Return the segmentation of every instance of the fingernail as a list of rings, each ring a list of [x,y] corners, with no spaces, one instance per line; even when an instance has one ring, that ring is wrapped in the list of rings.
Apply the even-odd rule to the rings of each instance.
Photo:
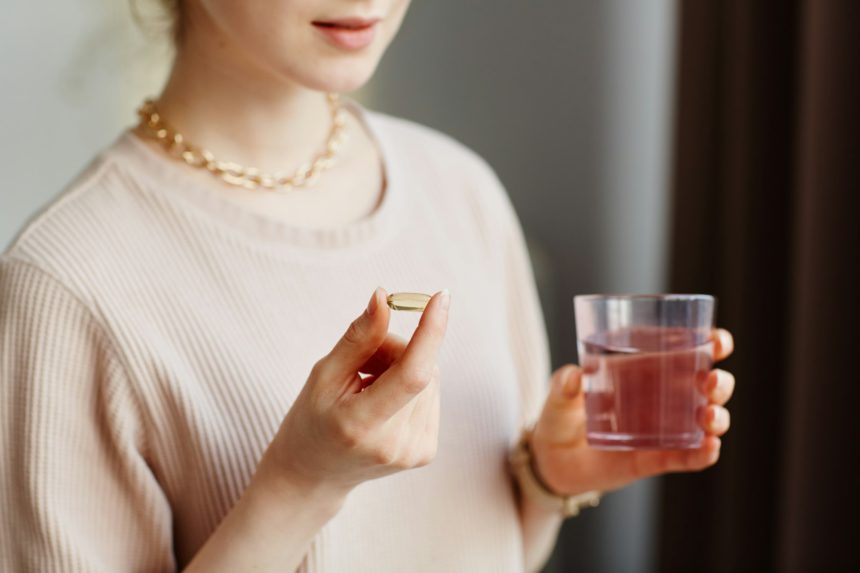
[[[719,340],[721,349],[725,352],[732,349],[733,342],[731,337],[728,331],[721,329],[718,332]]]
[[[570,399],[576,397],[580,390],[580,377],[576,375],[576,371],[575,368],[570,368],[565,374],[563,378],[561,391],[564,397]]]
[[[441,309],[448,310],[450,303],[450,293],[448,288],[441,290],[440,301]]]
[[[378,286],[373,292],[373,293],[367,307],[368,314],[372,316],[375,312],[378,307],[377,296],[378,290]]]
[[[712,430],[716,430],[725,426],[725,425],[728,420],[728,415],[727,411],[721,408],[714,408],[713,412],[712,420],[710,425]]]

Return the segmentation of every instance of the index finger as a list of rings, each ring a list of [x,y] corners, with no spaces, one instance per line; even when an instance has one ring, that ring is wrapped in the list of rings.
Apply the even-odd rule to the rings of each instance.
[[[399,359],[364,392],[365,398],[375,401],[374,416],[390,417],[401,409],[428,385],[436,369],[436,359],[447,326],[449,294],[446,289],[435,294],[429,301],[411,338]]]
[[[398,364],[398,368],[404,373],[419,372],[432,368],[445,333],[447,323],[450,295],[446,289],[437,293],[430,299],[412,336]]]
[[[733,337],[729,331],[721,328],[713,330],[714,352],[714,360],[717,361],[723,360],[732,354],[734,347]]]

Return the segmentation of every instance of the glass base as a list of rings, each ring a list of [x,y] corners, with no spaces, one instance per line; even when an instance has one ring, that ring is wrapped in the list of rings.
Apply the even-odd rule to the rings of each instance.
[[[699,432],[686,434],[668,435],[651,435],[633,434],[588,432],[586,438],[589,446],[597,449],[610,450],[664,450],[687,449],[696,449],[701,446],[703,439],[703,433]]]

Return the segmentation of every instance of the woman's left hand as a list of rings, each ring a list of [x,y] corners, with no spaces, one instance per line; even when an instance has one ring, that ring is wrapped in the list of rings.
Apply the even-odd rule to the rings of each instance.
[[[607,491],[622,487],[640,478],[671,472],[701,470],[714,464],[718,459],[720,447],[720,436],[729,429],[729,412],[723,407],[731,396],[735,385],[734,377],[726,371],[715,369],[709,373],[703,390],[708,399],[708,405],[700,410],[699,423],[705,431],[705,437],[699,449],[648,451],[610,451],[591,448],[586,441],[586,421],[581,379],[582,373],[579,367],[568,363],[552,374],[550,393],[533,433],[531,447],[538,476],[546,485],[559,494],[572,495],[592,490]],[[714,360],[721,360],[730,355],[733,349],[733,338],[727,330],[717,329],[714,333]]]

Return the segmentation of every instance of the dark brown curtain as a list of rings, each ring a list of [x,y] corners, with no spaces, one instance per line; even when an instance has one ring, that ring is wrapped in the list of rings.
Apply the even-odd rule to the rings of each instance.
[[[860,86],[860,3],[856,0],[784,0],[780,2],[715,0],[681,2],[678,96],[675,145],[672,290],[713,293],[719,297],[718,323],[734,331],[738,350],[724,367],[734,372],[739,382],[731,406],[733,428],[723,441],[721,463],[704,473],[667,477],[663,487],[659,565],[660,571],[860,571],[857,542],[858,440],[860,436],[860,338],[860,280],[860,176]]]

